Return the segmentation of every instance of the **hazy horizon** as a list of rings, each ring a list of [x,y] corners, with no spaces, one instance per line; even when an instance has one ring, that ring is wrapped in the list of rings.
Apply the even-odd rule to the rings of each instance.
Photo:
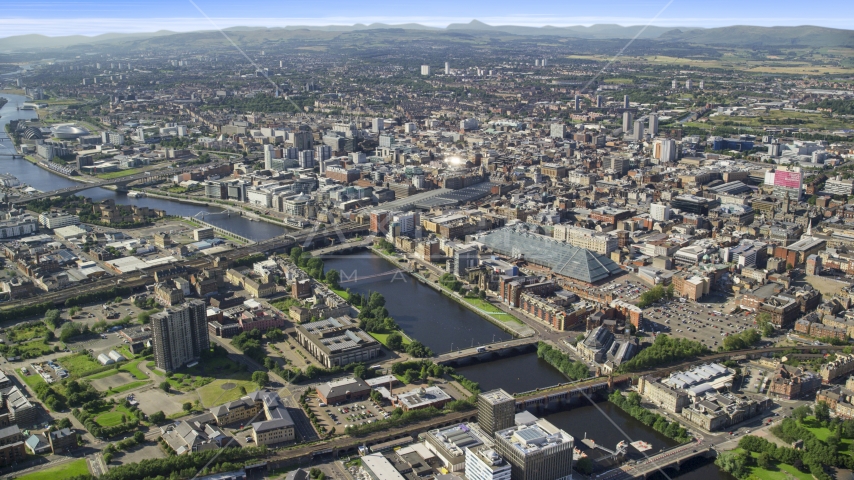
[[[263,6],[242,8],[236,17],[234,4],[223,0],[208,0],[169,2],[165,0],[152,0],[143,5],[125,0],[118,0],[105,4],[98,2],[58,2],[50,0],[36,0],[32,2],[9,5],[0,9],[0,38],[28,34],[52,36],[83,35],[92,36],[108,33],[144,33],[165,30],[183,32],[231,27],[342,26],[377,23],[394,24],[417,23],[427,26],[443,28],[452,23],[467,23],[475,19],[490,25],[508,25],[537,27],[549,25],[558,27],[601,24],[617,24],[623,26],[650,25],[660,27],[716,27],[740,25],[767,27],[772,26],[813,26],[850,29],[854,15],[854,4],[821,0],[808,3],[785,2],[737,2],[733,0],[723,0],[710,9],[708,4],[679,1],[636,2],[620,0],[608,4],[608,12],[619,12],[605,15],[600,5],[580,2],[555,3],[543,0],[532,0],[523,5],[505,0],[498,0],[487,3],[477,1],[461,3],[448,0],[438,0],[430,4],[429,12],[454,12],[449,15],[438,14],[424,15],[424,6],[402,4],[388,0],[379,0],[368,5],[337,1],[320,3],[280,4],[273,7]],[[287,11],[288,17],[275,17],[283,11]]]

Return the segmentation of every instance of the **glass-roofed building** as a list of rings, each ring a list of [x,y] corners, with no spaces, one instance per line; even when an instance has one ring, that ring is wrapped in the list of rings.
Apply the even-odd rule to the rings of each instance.
[[[573,246],[550,237],[535,233],[537,226],[529,224],[520,223],[490,232],[480,237],[478,241],[498,254],[515,259],[520,258],[532,263],[549,268],[556,274],[577,281],[589,284],[594,284],[607,279],[623,270],[609,258],[585,249]]]

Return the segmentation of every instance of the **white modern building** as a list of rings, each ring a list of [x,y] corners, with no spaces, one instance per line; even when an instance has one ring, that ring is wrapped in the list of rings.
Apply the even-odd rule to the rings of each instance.
[[[650,217],[655,221],[661,222],[669,220],[670,215],[671,211],[669,206],[661,203],[652,203],[650,206]]]

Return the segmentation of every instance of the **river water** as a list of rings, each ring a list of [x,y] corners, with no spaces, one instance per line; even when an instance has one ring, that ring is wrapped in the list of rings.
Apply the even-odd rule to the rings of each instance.
[[[481,390],[486,391],[501,388],[512,394],[520,393],[552,386],[570,381],[564,375],[543,360],[538,358],[535,352],[513,357],[500,359],[470,366],[460,367],[455,370],[471,380],[479,383]]]
[[[264,240],[289,232],[285,227],[262,221],[254,221],[233,213],[229,216],[223,207],[187,204],[171,200],[152,198],[130,198],[125,194],[102,188],[94,188],[78,193],[97,201],[112,199],[118,204],[130,204],[164,210],[170,215],[185,216],[195,216],[209,223],[254,240]],[[0,156],[0,172],[12,174],[23,183],[42,191],[48,191],[78,185],[75,181],[41,168],[23,159]],[[0,153],[12,153],[15,149],[5,133],[5,125],[12,119],[34,119],[38,115],[33,111],[19,111],[15,108],[28,100],[23,96],[0,93],[0,97],[5,97],[9,101],[0,111]]]
[[[384,296],[389,315],[393,317],[407,335],[421,342],[439,354],[458,349],[512,339],[512,336],[478,315],[405,273],[382,275],[396,269],[396,266],[379,256],[366,252],[358,254],[325,257],[324,262],[326,269],[340,270],[342,287],[364,295],[377,291]]]

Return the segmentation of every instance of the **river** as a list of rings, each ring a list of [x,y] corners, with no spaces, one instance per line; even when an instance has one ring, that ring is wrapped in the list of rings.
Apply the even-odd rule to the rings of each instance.
[[[340,271],[342,287],[364,295],[377,291],[384,296],[389,314],[400,326],[404,333],[421,342],[439,354],[455,349],[488,344],[492,342],[513,339],[510,335],[480,316],[405,273],[381,275],[396,269],[395,265],[372,253],[367,252],[358,254],[324,257],[325,268]]]
[[[153,198],[129,198],[126,194],[103,188],[94,188],[78,193],[97,201],[112,199],[118,204],[130,204],[163,210],[171,215],[184,216],[195,216],[209,223],[254,240],[264,240],[289,232],[285,227],[262,221],[254,221],[233,213],[229,216],[223,207],[187,204],[171,200]],[[41,168],[24,159],[0,156],[0,171],[14,175],[21,182],[42,191],[48,191],[78,185],[75,181]],[[25,120],[37,118],[36,111],[19,111],[15,108],[28,100],[23,96],[0,93],[0,97],[5,97],[9,101],[0,111],[0,153],[12,153],[14,149],[13,145],[6,135],[4,126],[11,120],[20,119]]]
[[[456,371],[471,380],[479,383],[481,390],[486,391],[501,388],[512,394],[520,393],[552,386],[570,381],[565,376],[543,360],[537,357],[536,353],[530,353],[469,366],[459,367]]]

